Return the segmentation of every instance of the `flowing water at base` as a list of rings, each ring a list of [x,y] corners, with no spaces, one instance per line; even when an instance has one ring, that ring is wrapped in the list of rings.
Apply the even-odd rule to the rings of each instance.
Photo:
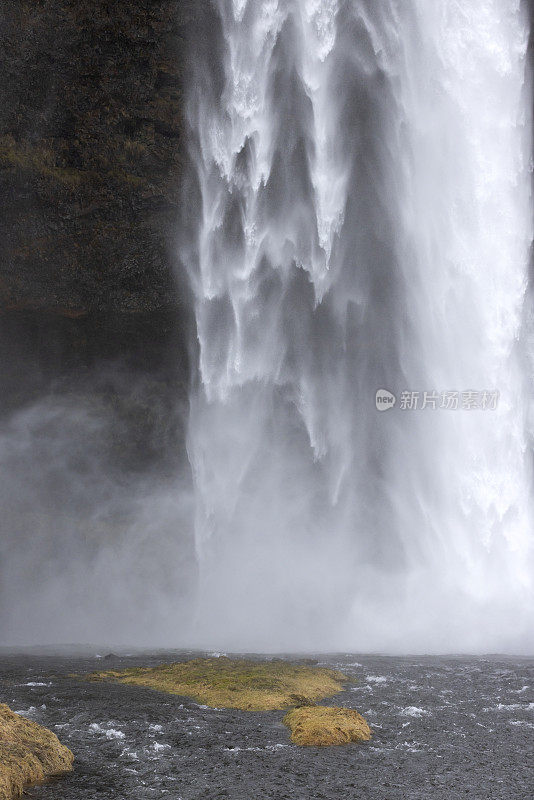
[[[138,800],[165,798],[176,800],[284,800],[350,800],[448,800],[465,796],[472,800],[531,800],[534,792],[534,764],[531,757],[534,726],[534,658],[517,659],[501,656],[471,657],[400,657],[347,655],[317,656],[320,664],[341,669],[357,683],[336,697],[335,704],[356,708],[366,716],[374,731],[371,743],[324,749],[296,747],[290,743],[281,712],[252,713],[209,709],[188,699],[134,687],[85,683],[66,676],[102,668],[102,658],[13,656],[3,658],[0,667],[0,699],[25,716],[53,730],[76,755],[75,770],[71,776],[27,791],[29,796],[41,800]],[[190,653],[165,652],[149,656],[130,656],[104,661],[111,668],[154,664],[194,655]]]

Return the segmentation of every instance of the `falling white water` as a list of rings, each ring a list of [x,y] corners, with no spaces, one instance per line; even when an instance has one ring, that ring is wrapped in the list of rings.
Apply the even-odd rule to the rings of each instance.
[[[198,379],[192,391],[188,447],[195,480],[197,545],[200,578],[195,626],[197,641],[223,647],[461,650],[533,648],[532,511],[524,321],[527,317],[527,276],[532,227],[530,161],[531,139],[526,55],[528,28],[519,0],[250,0],[219,0],[218,23],[209,25],[210,46],[196,50],[188,107],[192,138],[191,185],[196,182],[199,203],[184,235],[183,253],[194,295],[199,359]],[[375,391],[429,391],[497,390],[501,395],[496,410],[404,410],[376,411]]]

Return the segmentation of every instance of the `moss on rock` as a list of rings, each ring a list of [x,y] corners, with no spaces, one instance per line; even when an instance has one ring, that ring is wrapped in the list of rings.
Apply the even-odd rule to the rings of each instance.
[[[371,730],[365,719],[355,710],[346,708],[317,706],[314,707],[301,707],[295,708],[288,712],[284,718],[284,724],[291,730],[291,740],[294,744],[306,746],[326,746],[347,744],[351,742],[361,742],[371,740]]]
[[[93,681],[110,680],[132,685],[143,686],[165,692],[191,697],[201,703],[218,708],[233,708],[245,710],[279,710],[306,702],[310,703],[333,695],[341,691],[347,679],[342,673],[332,670],[294,664],[282,661],[259,661],[222,658],[197,659],[181,663],[165,664],[151,668],[134,668],[121,671],[111,670],[92,673],[87,678]]]
[[[0,800],[10,800],[21,796],[25,786],[42,781],[51,777],[67,773],[72,769],[73,755],[69,749],[60,743],[55,734],[43,727],[12,712],[7,705],[0,704]]]
[[[175,285],[176,227],[182,195],[182,173],[186,152],[183,115],[183,77],[189,26],[204,12],[194,0],[131,0],[127,3],[65,0],[42,0],[31,2],[2,3],[0,36],[0,191],[3,213],[0,222],[0,308],[58,310],[74,308],[111,314],[121,311],[144,313],[179,304],[182,291]]]

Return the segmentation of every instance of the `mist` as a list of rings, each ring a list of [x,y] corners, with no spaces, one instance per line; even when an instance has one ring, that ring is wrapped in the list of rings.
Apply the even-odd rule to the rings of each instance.
[[[532,111],[528,8],[516,0],[472,0],[466,8],[449,0],[309,0],[218,2],[203,5],[190,27],[184,93],[187,145],[174,241],[175,279],[186,306],[160,364],[145,354],[141,364],[120,352],[33,382],[16,401],[12,396],[50,357],[45,343],[37,370],[19,355],[13,332],[6,331],[6,352],[17,362],[0,425],[0,642],[5,645],[91,643],[130,647],[194,647],[227,651],[288,652],[534,652],[534,622],[532,469],[534,331],[529,267],[532,238]],[[377,391],[386,389],[396,400],[387,412],[377,408]]]
[[[1,566],[0,639],[2,645],[69,644],[162,645],[182,637],[187,620],[186,600],[195,582],[195,560],[191,533],[192,507],[191,484],[183,445],[186,404],[182,382],[188,375],[175,335],[170,342],[153,342],[144,361],[130,335],[129,342],[107,330],[110,351],[104,359],[98,342],[96,358],[86,349],[77,354],[73,348],[68,359],[53,357],[59,335],[50,322],[38,331],[49,345],[36,360],[33,347],[20,347],[21,333],[28,339],[34,320],[19,320],[16,326],[3,325],[4,352],[13,356],[14,375],[6,370],[6,402],[0,428],[1,517],[0,562]],[[65,335],[72,349],[81,333],[77,326]],[[169,351],[174,362],[171,369],[166,361]]]

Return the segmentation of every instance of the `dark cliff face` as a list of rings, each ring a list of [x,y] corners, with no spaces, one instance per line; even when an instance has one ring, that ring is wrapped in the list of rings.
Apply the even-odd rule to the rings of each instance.
[[[30,597],[27,616],[52,607],[58,592],[65,592],[65,609],[80,589],[78,608],[90,606],[96,596],[103,619],[109,616],[116,584],[154,588],[166,580],[183,593],[194,570],[191,521],[186,510],[190,479],[185,447],[187,411],[189,329],[187,287],[180,283],[176,242],[184,158],[182,75],[185,69],[185,39],[195,5],[194,0],[6,0],[0,4],[0,366],[0,504],[3,510],[0,561],[0,610],[9,609],[8,597],[23,586]],[[0,622],[16,639],[20,622],[0,613]],[[159,559],[160,548],[168,547],[170,556]],[[123,555],[108,559],[109,548]]]
[[[0,7],[0,351],[3,375],[0,411],[11,412],[51,392],[60,398],[77,392],[106,407],[124,433],[122,459],[126,467],[183,448],[183,423],[188,381],[188,329],[186,287],[178,280],[176,236],[185,148],[183,124],[183,79],[188,28],[209,3],[190,0],[18,0]]]
[[[177,303],[172,264],[183,154],[181,77],[185,30],[191,5],[178,0],[128,1],[35,0],[4,5],[0,18],[0,183],[2,218],[0,225],[0,300],[4,309],[44,309],[72,317],[98,311],[147,312]]]

